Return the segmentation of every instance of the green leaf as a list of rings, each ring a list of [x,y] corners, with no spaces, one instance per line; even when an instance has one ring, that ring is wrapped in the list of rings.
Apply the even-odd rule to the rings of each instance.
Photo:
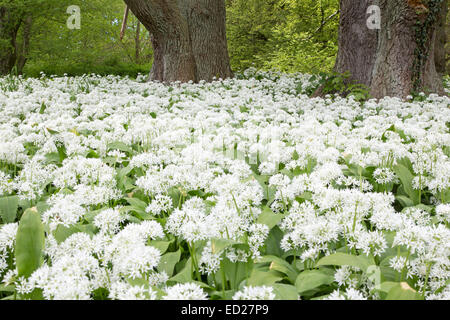
[[[414,178],[413,174],[408,170],[408,168],[401,164],[397,164],[393,169],[394,169],[394,171],[401,181],[404,190],[408,196],[413,202],[416,205],[420,203],[419,195],[419,191],[414,189],[412,185],[412,182]]]
[[[10,286],[0,285],[0,292],[13,292],[15,291],[15,287],[14,286]]]
[[[386,300],[423,300],[423,299],[417,292],[417,291],[410,287],[408,283],[404,282],[400,282],[402,283],[398,283],[392,287],[389,291],[387,295]]]
[[[128,218],[129,221],[135,220],[137,220],[133,222],[139,223],[143,220],[152,220],[156,219],[154,216],[142,209],[134,206],[124,206],[119,209],[120,214],[121,213],[126,213],[133,212],[133,215],[137,216],[136,217],[130,216]]]
[[[59,132],[51,129],[50,128],[46,128],[49,133],[53,135],[58,134],[59,134]]]
[[[40,214],[44,213],[44,212],[50,208],[50,205],[46,202],[48,201],[41,201],[37,203],[36,206],[37,209]]]
[[[79,225],[75,226],[78,230],[92,236],[96,233],[97,229],[93,224],[90,223],[88,224]]]
[[[269,207],[265,206],[264,206],[260,215],[258,216],[257,223],[267,225],[269,228],[269,230],[276,226],[282,219],[285,215],[274,213]]]
[[[380,291],[387,293],[394,287],[398,285],[400,283],[391,281],[387,281],[375,286],[375,290]]]
[[[345,265],[357,267],[363,271],[367,270],[369,266],[373,264],[368,257],[364,256],[357,256],[349,254],[343,253],[338,252],[324,257],[317,262],[316,266],[331,265],[343,266]]]
[[[169,246],[173,241],[163,241],[153,240],[148,244],[158,249],[161,253],[162,254],[164,254],[167,250]]]
[[[450,203],[450,188],[442,192],[442,197],[443,203]]]
[[[168,192],[169,198],[170,196],[172,200],[172,204],[174,208],[178,208],[180,204],[181,206],[182,204],[182,197],[181,193],[177,188],[173,187],[169,189]]]
[[[263,271],[256,269],[254,269],[250,276],[247,280],[247,285],[251,286],[255,286],[272,285],[277,282],[283,280],[283,277],[278,272],[274,271]]]
[[[253,261],[250,259],[246,262],[232,262],[228,259],[224,259],[222,269],[223,267],[228,281],[229,281],[232,289],[237,289],[240,283],[246,279],[248,279],[252,272],[254,265]]]
[[[39,268],[42,262],[42,251],[43,253],[45,239],[44,228],[39,214],[35,208],[32,208],[25,211],[19,223],[16,239],[15,254],[17,270],[18,270],[18,276],[29,277],[35,270]]]
[[[321,270],[307,270],[300,273],[297,278],[295,284],[297,290],[300,294],[316,288],[322,285],[327,285],[331,284],[334,280],[334,276]]]
[[[59,142],[59,141],[55,143],[56,148],[57,148],[59,160],[59,163],[62,163],[67,157],[67,153],[66,148],[63,142]]]
[[[211,243],[212,253],[215,254],[219,253],[223,250],[231,246],[240,243],[238,242],[233,240],[221,238],[213,238],[212,240],[211,238]]]
[[[259,183],[263,189],[264,195],[264,199],[266,199],[270,204],[273,200],[276,192],[276,188],[274,187],[269,187],[268,182],[270,177],[267,175],[259,175],[254,173],[253,176]]]
[[[60,156],[58,152],[51,152],[53,153],[49,153],[45,154],[45,158],[47,163],[56,163],[56,164],[60,163]]]
[[[143,201],[139,199],[135,198],[125,198],[125,199],[131,206],[136,208],[137,209],[141,211],[145,211],[148,205]]]
[[[297,300],[299,299],[299,295],[295,286],[286,284],[276,283],[271,286],[273,287],[276,298],[276,299],[283,300]]]
[[[275,227],[271,229],[267,238],[265,242],[266,247],[266,251],[265,254],[268,255],[278,256],[282,256],[284,252],[283,251],[280,247],[280,243],[284,235],[284,234],[277,225]]]
[[[133,169],[133,167],[128,166],[117,170],[116,179],[119,188],[122,189],[127,189],[126,186],[127,180],[127,176]]]
[[[81,232],[75,227],[67,227],[63,225],[58,225],[58,226],[54,232],[53,233],[54,237],[58,244],[63,242],[74,233]]]
[[[127,153],[132,154],[133,152],[132,148],[124,143],[124,142],[119,141],[115,141],[113,142],[112,142],[107,145],[108,150],[117,150],[122,151]]]
[[[9,197],[4,197],[0,198],[0,215],[4,223],[11,223],[15,221],[17,213],[18,206],[19,204],[19,200],[18,196],[7,196]]]
[[[158,267],[158,271],[162,272],[163,270],[167,273],[169,277],[173,275],[175,265],[179,262],[181,255],[181,251],[179,250],[175,252],[173,252],[167,253],[163,255],[162,256],[159,263]]]
[[[402,206],[406,208],[406,207],[410,207],[414,206],[414,201],[409,198],[405,196],[401,195],[396,195],[395,198],[399,201]]]
[[[39,111],[39,114],[44,114],[44,113],[46,109],[46,105],[43,101],[42,103]]]
[[[292,266],[286,261],[278,257],[274,256],[264,256],[257,260],[258,263],[270,263],[269,270],[272,270],[280,272],[286,275],[292,283],[295,283],[298,273],[294,267]]]
[[[191,282],[192,280],[192,272],[193,268],[192,264],[192,260],[193,259],[189,258],[186,263],[183,269],[177,274],[168,280],[168,282],[173,283],[182,283]]]

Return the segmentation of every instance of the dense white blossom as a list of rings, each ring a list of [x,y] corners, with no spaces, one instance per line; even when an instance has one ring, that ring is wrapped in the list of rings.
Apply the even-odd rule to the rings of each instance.
[[[450,168],[449,97],[433,95],[417,101],[403,101],[391,97],[359,103],[352,98],[333,96],[313,99],[297,91],[311,89],[310,75],[288,75],[249,69],[239,78],[218,81],[168,85],[110,76],[58,77],[22,80],[17,91],[0,90],[0,200],[3,208],[13,206],[7,214],[0,210],[0,282],[16,287],[17,294],[27,294],[38,288],[45,299],[91,299],[97,297],[116,299],[207,299],[210,292],[196,283],[174,284],[171,279],[193,252],[192,267],[216,286],[222,265],[243,265],[274,254],[274,245],[281,249],[281,259],[299,272],[313,268],[319,259],[337,252],[359,255],[362,260],[416,283],[415,288],[428,299],[449,299],[450,258]],[[27,278],[19,277],[14,257],[18,223],[5,223],[15,215],[19,220],[25,209],[35,206],[41,216],[45,235],[42,264]],[[327,299],[378,299],[374,276],[359,268],[345,265],[332,270],[327,266],[334,290]],[[233,292],[233,299],[275,299],[275,286],[242,286]],[[179,254],[182,261],[171,270],[163,270],[160,264],[168,254],[175,256]],[[216,253],[213,242],[228,245]],[[90,83],[90,93],[82,92],[80,85]],[[255,264],[258,271],[266,265]]]

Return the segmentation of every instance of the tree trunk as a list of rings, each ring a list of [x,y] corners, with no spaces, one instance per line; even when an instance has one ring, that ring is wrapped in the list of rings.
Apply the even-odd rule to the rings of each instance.
[[[154,51],[154,60],[149,79],[166,82],[179,81],[183,82],[204,80],[210,81],[215,77],[226,78],[232,76],[228,54],[225,24],[225,5],[224,0],[124,0],[131,10],[152,35],[151,39]]]
[[[189,0],[185,13],[188,18],[188,22],[194,57],[196,62],[196,79],[201,80],[212,81],[213,77],[220,78],[228,78],[232,76],[232,73],[230,65],[226,35],[226,13],[225,2],[221,0]]]
[[[446,27],[447,29],[447,23],[448,7],[449,1],[445,0],[442,3],[441,7],[438,21],[437,26],[436,45],[435,50],[435,60],[436,70],[442,77],[446,72],[446,52],[447,32]]]
[[[382,14],[381,28],[379,37],[376,62],[374,68],[371,89],[371,94],[376,98],[387,96],[395,96],[404,98],[414,92],[424,91],[444,94],[442,81],[435,69],[435,50],[437,18],[439,9],[432,6],[439,6],[439,0],[430,0],[428,6],[417,0],[380,0],[379,4]]]
[[[341,12],[339,31],[339,49],[335,67],[335,71],[339,73],[349,72],[351,75],[348,82],[356,82],[369,86],[372,97],[379,98],[386,96],[393,96],[405,98],[412,93],[421,91],[444,94],[442,81],[436,69],[442,71],[442,55],[434,49],[443,47],[437,44],[437,31],[444,28],[438,28],[438,20],[442,19],[442,0],[428,0],[425,5],[421,0],[340,0]],[[377,5],[380,10],[381,20],[378,29],[369,29],[371,15],[367,8],[372,5]],[[435,62],[436,55],[439,61]]]
[[[16,43],[16,51],[17,61],[16,66],[17,64],[17,70],[18,74],[22,74],[23,73],[23,69],[28,59],[29,52],[30,46],[31,31],[32,25],[33,20],[31,14],[24,19],[22,30],[23,30],[22,35],[22,42],[20,46]]]
[[[136,26],[135,43],[135,63],[138,64],[140,60],[140,52],[141,48],[140,41],[140,25],[141,25],[139,21],[138,21]]]
[[[21,17],[19,13],[9,8],[0,7],[0,76],[9,74],[13,68],[16,62],[17,57],[15,47],[16,49],[16,40],[18,31],[20,27],[21,21]]]
[[[374,0],[340,0],[340,16],[338,46],[338,53],[335,66],[335,72],[341,73],[350,72],[349,82],[357,82],[370,87],[372,78],[372,73],[376,57],[377,41],[377,30],[367,28],[367,21],[368,17],[367,10]]]

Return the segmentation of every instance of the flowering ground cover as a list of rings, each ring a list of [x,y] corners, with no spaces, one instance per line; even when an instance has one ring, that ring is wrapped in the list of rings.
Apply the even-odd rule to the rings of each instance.
[[[338,97],[310,98],[304,94],[313,84],[308,75],[287,75],[249,70],[239,78],[210,83],[165,85],[124,78],[92,76],[30,79],[0,77],[0,299],[15,299],[450,299],[450,294],[450,98],[433,95],[406,102],[392,98],[362,103]]]

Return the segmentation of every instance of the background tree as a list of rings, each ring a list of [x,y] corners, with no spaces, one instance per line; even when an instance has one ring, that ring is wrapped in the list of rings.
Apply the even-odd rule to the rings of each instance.
[[[227,5],[227,28],[231,60],[233,69],[242,70],[252,66],[263,69],[275,69],[285,72],[302,72],[307,73],[330,72],[336,60],[339,14],[339,0],[305,0],[301,1],[293,0],[228,0]]]
[[[27,76],[38,76],[41,71],[50,74],[57,74],[80,75],[84,73],[113,74],[136,76],[138,72],[143,73],[150,68],[152,59],[152,51],[149,33],[145,30],[137,30],[137,19],[131,15],[126,34],[122,41],[119,38],[119,27],[124,4],[123,0],[13,0],[0,0],[0,74],[9,74],[14,67],[14,72],[20,73],[24,72]],[[71,30],[67,27],[66,23],[69,16],[66,11],[71,4],[80,6],[82,23],[80,30]]]
[[[16,63],[17,57],[16,47],[17,45],[17,37],[21,23],[25,15],[26,3],[25,1],[18,2],[6,1],[1,1],[0,4],[0,76],[9,73]]]

